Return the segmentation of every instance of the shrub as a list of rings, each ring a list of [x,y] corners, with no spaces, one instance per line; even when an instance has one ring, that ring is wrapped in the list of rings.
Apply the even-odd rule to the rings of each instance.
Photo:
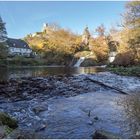
[[[7,60],[5,59],[0,59],[0,66],[2,67],[6,67],[7,63]]]
[[[135,64],[135,57],[133,52],[132,51],[128,51],[124,53],[119,53],[116,57],[113,63],[112,64],[116,66],[130,66]]]
[[[0,43],[0,59],[4,59],[7,58],[8,53],[8,49],[5,43]]]

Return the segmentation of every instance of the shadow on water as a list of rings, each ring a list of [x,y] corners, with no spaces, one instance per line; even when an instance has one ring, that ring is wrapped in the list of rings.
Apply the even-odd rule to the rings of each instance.
[[[69,75],[86,74],[90,74],[94,73],[101,72],[105,71],[105,68],[97,67],[20,67],[16,68],[0,68],[0,80],[7,80],[11,78],[18,78],[25,77],[29,77],[33,76],[34,77],[39,76],[56,75]]]

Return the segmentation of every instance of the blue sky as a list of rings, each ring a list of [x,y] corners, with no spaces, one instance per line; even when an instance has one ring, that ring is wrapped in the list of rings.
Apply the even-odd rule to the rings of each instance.
[[[48,22],[48,23],[52,23],[54,22],[60,24],[61,26],[62,27],[70,29],[74,32],[77,33],[82,33],[82,32],[86,25],[88,26],[91,32],[93,32],[97,26],[101,24],[102,22],[106,27],[107,29],[113,25],[114,25],[119,22],[121,18],[120,14],[124,12],[125,1],[92,1],[87,2],[79,1],[70,1],[72,2],[64,1],[35,1],[37,2],[29,1],[22,1],[24,2],[19,1],[11,2],[13,1],[5,2],[0,1],[0,14],[5,22],[6,22],[6,26],[9,38],[10,37],[17,38],[21,38],[27,35],[27,34],[36,32],[41,30],[43,23]]]

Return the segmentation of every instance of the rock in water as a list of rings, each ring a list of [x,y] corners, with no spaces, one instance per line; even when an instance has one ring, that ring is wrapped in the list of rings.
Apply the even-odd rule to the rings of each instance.
[[[98,117],[94,117],[94,121],[95,119],[96,121],[100,119]]]
[[[10,139],[37,139],[42,138],[40,134],[39,136],[36,132],[30,130],[26,130],[16,129],[5,138]]]
[[[46,105],[47,106],[40,105],[39,106],[35,106],[33,109],[33,111],[37,114],[43,111],[48,110],[48,106]]]
[[[120,136],[117,135],[111,132],[106,131],[102,130],[96,130],[92,137],[94,139],[120,139]]]
[[[18,127],[18,125],[17,121],[9,116],[9,115],[2,112],[0,112],[0,122],[2,125],[6,125],[11,128],[14,129]]]
[[[41,124],[35,131],[36,132],[40,132],[38,131],[46,130],[44,129],[48,126],[45,124]]]

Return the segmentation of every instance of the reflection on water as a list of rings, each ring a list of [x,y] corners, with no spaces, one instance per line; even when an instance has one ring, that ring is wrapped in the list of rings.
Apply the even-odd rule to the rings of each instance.
[[[10,78],[18,78],[23,77],[38,76],[55,75],[62,75],[66,74],[67,75],[80,74],[84,74],[95,73],[105,71],[105,69],[104,68],[96,67],[78,67],[80,68],[72,67],[28,67],[24,68],[22,67],[20,68],[10,68],[8,69],[0,68],[0,79],[2,80],[6,80]]]
[[[140,94],[136,93],[138,94],[134,94],[130,96],[125,97],[122,103],[123,106],[126,114],[126,120],[129,124],[129,132],[130,130],[132,134],[132,138],[140,138]]]

